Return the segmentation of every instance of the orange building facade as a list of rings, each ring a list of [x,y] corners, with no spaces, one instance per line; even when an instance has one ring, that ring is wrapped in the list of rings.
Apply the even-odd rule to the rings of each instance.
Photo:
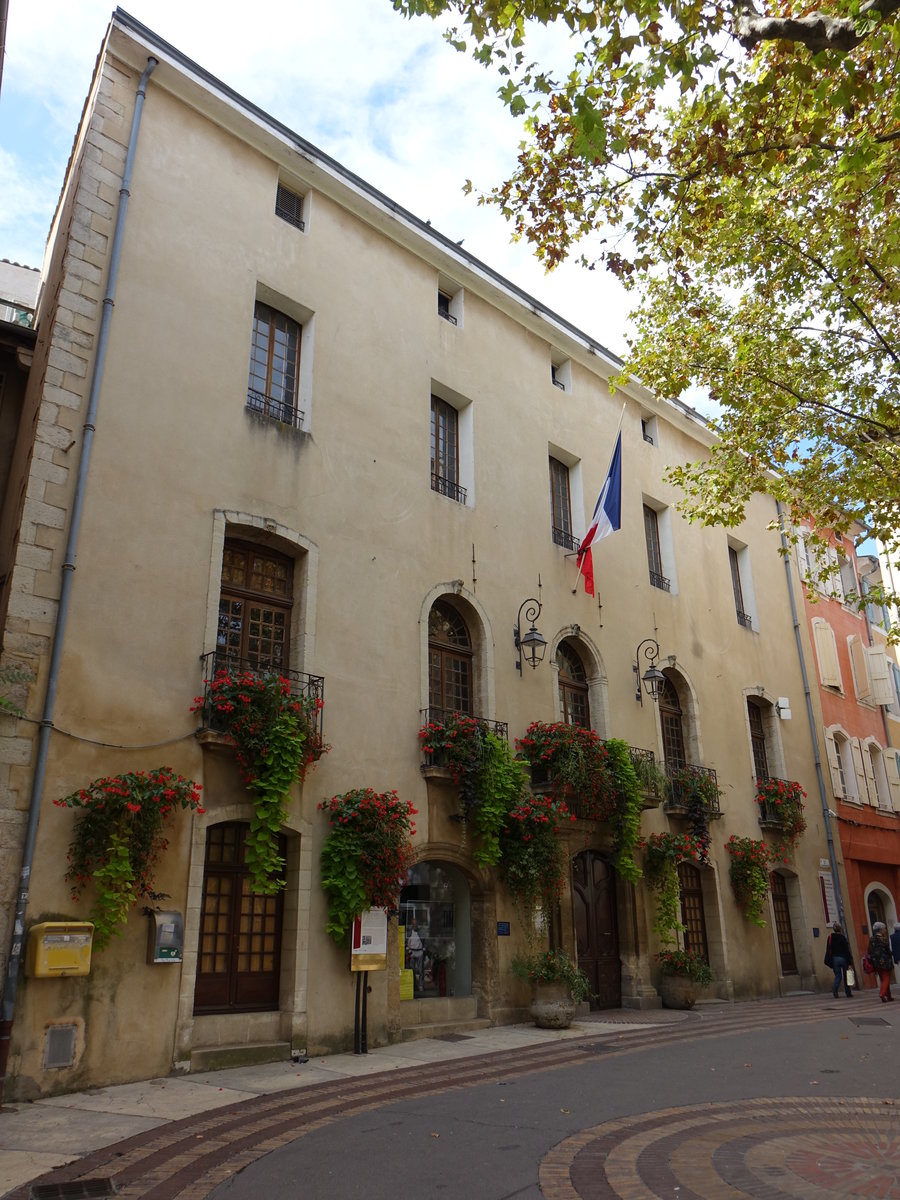
[[[851,540],[832,538],[825,564],[817,564],[804,538],[797,544],[801,575],[808,574],[804,597],[818,687],[825,782],[833,801],[829,808],[842,862],[844,882],[844,913],[852,945],[861,957],[875,920],[885,921],[890,932],[897,921],[900,898],[900,697],[894,650],[887,643],[887,614],[871,602],[861,611],[854,600],[878,580],[878,559],[857,553]]]

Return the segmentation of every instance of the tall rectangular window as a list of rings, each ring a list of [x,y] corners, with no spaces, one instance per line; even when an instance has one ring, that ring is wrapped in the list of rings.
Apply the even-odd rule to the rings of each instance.
[[[761,707],[751,699],[748,699],[747,704],[755,775],[757,780],[767,780],[769,776],[766,745],[766,738]]]
[[[297,388],[299,372],[301,327],[297,322],[265,304],[257,302],[255,307],[252,334],[247,403],[249,409],[296,427],[301,424],[303,415],[297,408]]]
[[[747,613],[744,600],[738,553],[734,547],[729,545],[728,549],[730,569],[738,623],[747,628],[752,628],[752,617]]]
[[[459,485],[459,454],[458,413],[449,403],[432,394],[431,401],[431,482],[432,490],[465,504],[466,490]]]
[[[573,536],[572,529],[569,468],[551,455],[549,459],[551,498],[552,539],[554,543],[567,549],[577,551],[579,546],[578,539]]]
[[[670,591],[670,581],[663,573],[662,558],[660,542],[658,516],[657,512],[648,505],[644,504],[643,510],[645,533],[647,547],[650,581],[653,586],[666,591]]]

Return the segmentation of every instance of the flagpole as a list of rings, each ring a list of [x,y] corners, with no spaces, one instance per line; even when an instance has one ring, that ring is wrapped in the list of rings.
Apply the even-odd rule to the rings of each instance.
[[[612,465],[612,461],[619,435],[621,431],[625,412],[627,404],[627,398],[623,403],[614,438],[613,439],[613,448],[611,452],[606,474],[604,478],[608,475]],[[578,557],[576,553],[576,577],[575,584],[572,590],[572,595],[577,594],[578,585],[578,581],[581,575],[581,571],[578,562]]]

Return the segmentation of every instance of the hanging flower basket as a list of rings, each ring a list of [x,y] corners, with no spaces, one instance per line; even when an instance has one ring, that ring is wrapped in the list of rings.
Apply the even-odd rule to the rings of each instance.
[[[359,788],[322,802],[317,806],[328,815],[330,829],[321,854],[322,885],[328,897],[329,907],[326,931],[338,945],[344,943],[355,918],[370,908],[396,908],[403,880],[413,861],[412,835],[416,832],[411,818],[418,814],[410,802],[401,800],[396,791],[378,793],[370,788]]]
[[[769,876],[770,850],[762,840],[732,835],[724,846],[731,858],[729,876],[736,902],[750,922],[764,927],[766,922],[763,916],[769,889]]]
[[[518,752],[530,763],[533,783],[535,770],[548,779],[545,794],[564,803],[575,818],[609,824],[613,837],[616,868],[625,879],[635,883],[642,874],[633,857],[639,842],[640,819],[644,801],[642,781],[635,767],[630,747],[619,739],[602,740],[594,731],[574,724],[533,722],[516,744]]]
[[[760,822],[779,831],[783,847],[795,847],[807,827],[804,811],[804,803],[808,795],[798,782],[771,778],[757,781],[756,798],[760,811]]]
[[[93,945],[98,951],[107,947],[113,935],[121,935],[130,909],[143,895],[156,900],[153,877],[156,865],[168,844],[164,834],[178,809],[205,813],[200,804],[200,785],[175,773],[169,766],[98,779],[63,799],[53,800],[56,807],[76,809],[74,834],[67,858],[68,868],[65,877],[72,884],[72,900],[78,900],[85,889],[92,886],[97,894],[89,918],[95,923]]]
[[[246,840],[246,860],[254,892],[272,895],[285,886],[283,871],[284,861],[278,850],[280,832],[287,815],[286,805],[290,787],[296,781],[302,782],[310,766],[328,751],[319,731],[319,716],[323,703],[319,695],[297,695],[289,679],[278,674],[220,668],[206,684],[205,695],[195,698],[191,711],[201,713],[205,722],[224,731],[235,749],[235,756],[256,813]]]

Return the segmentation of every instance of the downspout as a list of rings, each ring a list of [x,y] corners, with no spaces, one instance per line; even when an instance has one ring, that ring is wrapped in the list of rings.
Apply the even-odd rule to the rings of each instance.
[[[842,927],[846,930],[847,926],[836,856],[830,813],[822,768],[819,744],[801,632],[801,628],[791,578],[789,545],[784,531],[783,508],[777,499],[776,503],[787,588],[804,691],[810,735],[813,748],[817,782],[821,803],[829,857],[839,917]]]
[[[82,449],[72,503],[70,524],[63,565],[59,601],[50,656],[47,688],[39,730],[12,934],[0,1014],[0,1108],[7,1069],[24,938],[25,917],[29,896],[30,882],[55,706],[61,659],[73,580],[78,536],[84,507],[86,484],[119,267],[135,152],[148,79],[159,62],[150,56],[138,86],[110,254],[110,263],[84,424]]]

